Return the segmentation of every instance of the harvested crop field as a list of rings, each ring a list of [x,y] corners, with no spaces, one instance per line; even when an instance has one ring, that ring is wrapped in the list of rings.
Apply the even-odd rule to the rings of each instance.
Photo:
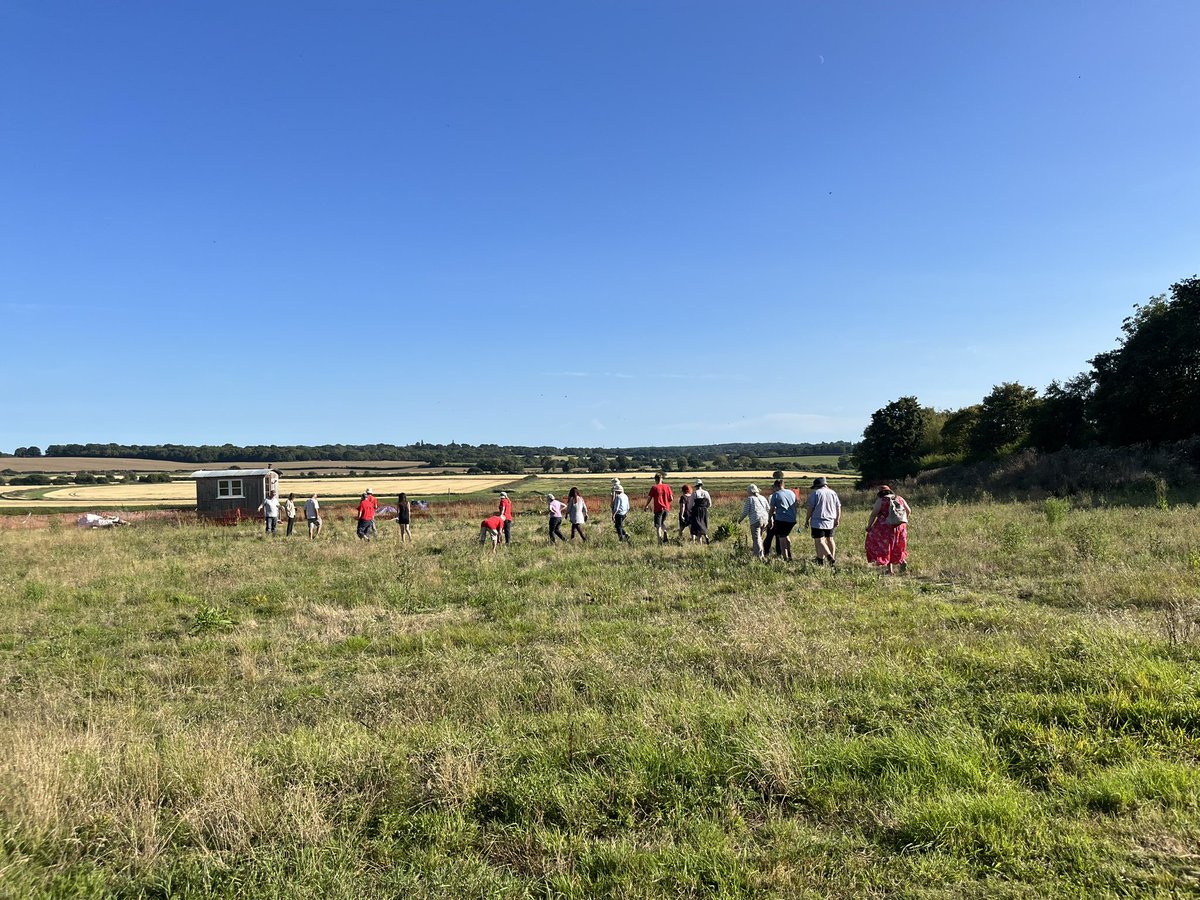
[[[0,470],[6,469],[20,473],[109,472],[173,472],[186,473],[205,468],[227,468],[233,466],[244,468],[258,468],[272,465],[281,471],[308,471],[331,472],[375,470],[382,471],[394,471],[420,468],[424,463],[414,460],[381,460],[361,461],[329,460],[301,460],[279,463],[273,460],[245,460],[202,464],[191,462],[112,457],[8,457],[0,459]],[[454,471],[456,467],[445,467],[445,471]],[[440,472],[442,467],[429,471]]]
[[[160,484],[120,484],[67,486],[50,489],[9,490],[0,502],[0,507],[35,509],[39,506],[72,507],[106,506],[116,508],[152,505],[193,503],[196,495],[194,481],[183,480]],[[491,489],[511,482],[514,476],[451,476],[373,478],[280,479],[281,496],[291,492],[306,497],[315,492],[320,496],[345,497],[357,495],[369,487],[378,495],[384,496],[404,491],[412,497],[452,494],[467,494]],[[39,497],[22,496],[38,492]]]
[[[557,489],[565,482],[595,485],[617,477],[637,492],[652,483],[653,473],[639,471],[601,474],[577,474],[547,473],[522,479],[515,475],[449,475],[375,476],[365,473],[356,477],[326,478],[288,478],[285,472],[280,481],[281,497],[292,491],[298,496],[351,497],[369,488],[382,497],[404,491],[415,499],[423,496],[467,494],[491,490],[520,481],[519,493],[534,493]],[[0,496],[0,509],[36,510],[41,507],[127,509],[150,506],[191,504],[196,499],[194,482],[187,478],[160,484],[129,483],[51,487],[27,487],[9,486]],[[706,471],[668,475],[667,482],[677,485],[701,478],[710,484],[723,482],[730,488],[756,481],[764,490],[769,488],[772,471]],[[788,473],[791,485],[806,488],[808,480],[820,473]],[[836,484],[837,476],[829,476]]]

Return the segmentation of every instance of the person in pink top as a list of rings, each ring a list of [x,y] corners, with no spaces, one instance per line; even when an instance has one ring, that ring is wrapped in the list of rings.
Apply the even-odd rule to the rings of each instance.
[[[482,521],[480,531],[480,543],[484,544],[490,536],[492,546],[491,547],[492,552],[496,552],[499,541],[499,536],[504,524],[504,518],[498,513],[489,517]]]
[[[655,529],[661,543],[665,543],[668,539],[667,528],[667,517],[673,506],[673,492],[669,485],[663,483],[663,477],[661,473],[656,473],[654,477],[654,485],[650,488],[644,509],[653,507]]]
[[[504,540],[505,544],[511,544],[512,508],[512,503],[506,492],[502,491],[500,494],[499,507],[499,513],[503,518],[503,526]]]
[[[376,532],[375,517],[378,503],[369,487],[362,495],[357,508],[357,515],[358,519],[357,530],[358,538],[369,542]]]
[[[869,561],[884,570],[884,574],[891,575],[897,570],[903,573],[907,567],[907,525],[911,510],[907,502],[895,493],[889,485],[882,485],[879,490],[868,521],[866,532],[865,551]]]
[[[561,533],[561,526],[566,510],[565,505],[552,494],[548,494],[549,528],[550,541],[553,545],[556,539],[566,542],[567,538]]]

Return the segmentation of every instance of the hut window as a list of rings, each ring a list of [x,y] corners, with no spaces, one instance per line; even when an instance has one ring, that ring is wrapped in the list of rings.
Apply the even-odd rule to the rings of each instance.
[[[217,494],[218,498],[244,498],[243,484],[242,479],[218,479],[217,486]]]

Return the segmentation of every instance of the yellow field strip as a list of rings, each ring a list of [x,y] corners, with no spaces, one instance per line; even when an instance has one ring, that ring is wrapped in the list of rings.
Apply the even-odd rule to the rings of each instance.
[[[369,488],[386,503],[389,496],[404,492],[414,499],[431,496],[465,494],[489,490],[519,480],[515,475],[374,477],[366,474],[353,478],[280,479],[281,497],[293,492],[301,499],[315,493],[319,496],[354,496]],[[131,508],[159,505],[187,505],[195,502],[195,485],[189,479],[162,484],[118,484],[66,486],[50,490],[38,499],[0,498],[0,508],[35,510],[40,507],[55,506],[67,508]],[[592,483],[619,477],[624,484],[639,490],[652,482],[653,472],[621,472],[600,474],[576,473],[546,473],[535,476],[521,486],[520,493],[540,491],[539,483],[575,480]],[[668,475],[667,482],[675,485],[694,482],[698,477],[710,482],[731,480],[759,484],[760,488],[769,489],[772,474],[770,470],[689,472]],[[821,473],[788,471],[788,484],[794,487],[806,487],[808,481]],[[9,486],[7,493],[37,489]]]

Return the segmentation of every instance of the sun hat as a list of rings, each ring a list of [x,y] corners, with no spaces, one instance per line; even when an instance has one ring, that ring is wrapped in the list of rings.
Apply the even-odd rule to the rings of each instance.
[[[373,493],[371,489],[372,488],[366,488],[365,493],[367,494],[371,494]]]
[[[813,483],[813,488],[821,488],[827,486],[827,479],[824,477],[817,477]]]
[[[695,481],[695,485],[698,486],[704,485],[702,479],[697,478]]]
[[[547,494],[547,498],[550,502],[551,501],[555,500],[555,495],[551,494]]]
[[[747,489],[748,495],[755,495],[759,494],[759,488],[754,484],[750,484]]]
[[[505,491],[501,491],[500,494],[500,498],[506,498],[509,496],[508,495]]]

